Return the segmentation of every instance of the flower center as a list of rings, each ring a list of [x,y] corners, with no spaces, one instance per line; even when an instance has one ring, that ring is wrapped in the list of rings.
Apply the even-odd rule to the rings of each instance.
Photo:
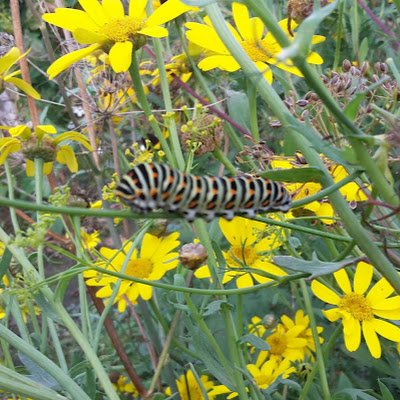
[[[278,356],[282,356],[285,351],[287,347],[287,341],[286,336],[281,334],[281,333],[276,332],[270,336],[266,339],[267,342],[270,346],[270,354]]]
[[[371,306],[367,299],[362,295],[355,293],[351,293],[343,296],[339,304],[339,308],[350,313],[353,318],[360,321],[369,320],[373,319],[373,311]]]
[[[256,252],[253,247],[247,246],[232,246],[227,255],[227,262],[230,267],[242,268],[243,264],[247,266],[252,266],[255,262],[255,261],[259,259],[259,255]]]
[[[273,57],[273,56],[270,51],[266,49],[263,45],[261,41],[255,42],[257,41],[245,41],[241,43],[242,46],[253,62],[262,61],[266,62],[269,58]]]
[[[134,39],[133,38],[137,33],[137,32],[143,28],[145,24],[144,20],[127,16],[125,16],[122,18],[112,19],[103,26],[101,33],[108,37],[111,41],[116,42],[123,42]]]
[[[146,259],[138,259],[134,260],[130,260],[126,269],[126,274],[132,276],[139,278],[145,279],[149,277],[153,269],[153,264],[150,260]]]

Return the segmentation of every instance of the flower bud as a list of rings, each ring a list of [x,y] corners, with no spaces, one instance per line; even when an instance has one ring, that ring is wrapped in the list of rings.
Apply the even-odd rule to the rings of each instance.
[[[204,263],[208,256],[205,248],[202,244],[198,243],[191,243],[183,245],[181,249],[179,255],[180,260],[183,265],[187,268],[191,270],[195,270],[198,268]]]

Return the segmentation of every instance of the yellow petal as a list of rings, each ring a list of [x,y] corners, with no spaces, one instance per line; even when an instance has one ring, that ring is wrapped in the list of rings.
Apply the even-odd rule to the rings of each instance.
[[[104,12],[104,14],[108,16],[109,20],[111,18],[122,19],[124,16],[124,9],[123,5],[120,0],[104,0],[102,1],[102,5]],[[130,2],[132,3],[137,2],[131,0]]]
[[[335,280],[336,280],[339,286],[345,294],[348,294],[352,292],[351,284],[346,270],[343,268],[334,273]]]
[[[82,7],[89,17],[99,25],[103,25],[109,21],[110,19],[107,14],[106,15],[103,9],[103,8],[100,3],[96,0],[79,0],[79,2]]]
[[[217,68],[227,71],[232,72],[239,70],[241,66],[237,62],[232,56],[228,55],[215,55],[206,57],[198,63],[198,67],[203,70],[206,71]]]
[[[239,275],[239,276],[236,280],[236,284],[237,288],[245,288],[249,287],[254,286],[254,282],[250,274],[246,273]]]
[[[118,42],[113,45],[109,53],[110,64],[112,68],[116,73],[123,72],[127,71],[131,65],[132,57],[133,44],[129,40],[124,42]]]
[[[371,289],[367,295],[366,298],[371,302],[369,303],[374,304],[390,296],[394,291],[393,287],[391,285],[385,278],[381,278]]]
[[[8,137],[6,138],[1,138],[0,141],[0,165],[2,165],[5,161],[7,159],[8,155],[12,153],[17,152],[21,149],[21,144],[19,140],[15,138],[12,138]]]
[[[232,11],[235,24],[239,32],[243,39],[256,41],[261,40],[262,35],[263,31],[263,25],[262,21],[258,18],[250,18],[248,10],[245,5],[240,3],[234,2],[232,5]]]
[[[260,61],[257,61],[255,64],[260,71],[263,75],[264,79],[270,84],[272,84],[273,80],[273,74],[271,69],[268,64],[265,63]]]
[[[194,9],[194,8],[183,3],[179,0],[168,0],[155,10],[147,19],[146,26],[154,26],[161,25],[165,23],[174,19],[180,15],[186,12]]]
[[[14,77],[13,77],[5,79],[7,83],[8,82],[14,85],[22,91],[33,98],[37,100],[41,98],[40,94],[30,85],[22,79]]]
[[[368,288],[371,283],[371,282],[373,275],[373,269],[372,265],[369,264],[362,261],[357,264],[357,266],[354,278],[354,292],[360,294],[364,294]]]
[[[13,64],[17,61],[20,56],[20,52],[18,48],[16,47],[12,47],[4,56],[0,57],[0,75],[7,72]]]
[[[150,300],[152,297],[152,288],[150,285],[146,285],[137,283],[134,285],[137,286],[139,293],[143,300]]]
[[[148,0],[132,0],[130,1],[129,2],[129,16],[135,18],[142,19],[146,18],[146,13],[145,8]]]
[[[313,64],[318,65],[323,64],[324,60],[319,54],[315,52],[312,52],[307,56],[306,60],[309,64]]]
[[[52,171],[53,162],[47,162],[43,164],[43,174],[45,175],[49,175]]]
[[[377,335],[375,329],[374,324],[372,320],[371,321],[367,320],[369,321],[363,321],[362,324],[362,329],[364,338],[366,342],[368,348],[371,354],[374,358],[380,358],[381,356],[381,346]]]
[[[375,316],[387,319],[394,320],[400,320],[400,309],[390,310],[383,310],[379,309],[375,310],[374,308],[374,314]]]
[[[99,27],[93,19],[84,11],[70,8],[56,8],[54,13],[49,13],[43,14],[42,19],[47,22],[54,25],[72,32],[79,28],[85,27],[86,30],[96,31]]]
[[[57,150],[57,154],[56,158],[58,162],[62,164],[66,164],[68,168],[71,172],[76,173],[78,170],[78,164],[73,150],[70,146],[64,145],[66,146],[59,146]]]
[[[329,288],[316,280],[312,280],[311,287],[313,294],[321,300],[329,304],[336,305],[338,305],[341,299],[339,295]]]
[[[189,22],[184,25],[188,30],[186,34],[187,39],[192,43],[204,49],[220,54],[230,55],[229,50],[227,49],[215,30],[209,26],[202,24],[193,22]]]
[[[323,314],[330,322],[334,322],[336,321],[343,316],[342,315],[341,313],[340,313],[338,308],[333,308],[335,309],[325,310],[324,309]]]
[[[343,319],[343,328],[345,345],[348,351],[352,352],[357,350],[360,345],[361,339],[361,326],[359,321],[352,318]]]
[[[400,343],[400,327],[394,325],[394,324],[378,319],[374,319],[373,318],[372,323],[376,332],[380,335],[392,341]]]
[[[152,26],[148,27],[145,27],[138,32],[138,33],[151,37],[160,38],[168,36],[168,31],[166,28],[159,26]]]
[[[34,161],[30,160],[31,159],[26,159],[26,175],[29,177],[33,177],[35,174],[35,166]]]
[[[381,310],[400,310],[400,296],[395,296],[393,297],[387,298],[379,302],[375,302],[372,306],[374,309]]]
[[[99,44],[92,44],[92,45],[66,54],[55,61],[51,64],[47,71],[49,75],[49,79],[52,79],[76,62],[84,58],[95,51],[102,46]]]
[[[57,133],[56,128],[52,125],[37,125],[34,131],[35,135],[35,136],[41,140],[46,134],[55,134]]]
[[[200,279],[209,278],[211,277],[211,274],[208,265],[204,265],[202,266],[196,270],[194,274],[196,278]]]
[[[97,32],[92,31],[84,28],[79,28],[73,31],[73,35],[76,41],[81,44],[90,44],[99,43],[97,44],[103,43],[107,41],[107,37]]]
[[[87,150],[92,151],[94,151],[93,150],[86,136],[78,132],[73,131],[69,131],[59,135],[55,140],[54,138],[54,143],[58,144],[62,141],[67,140],[72,140],[78,142],[84,146]]]

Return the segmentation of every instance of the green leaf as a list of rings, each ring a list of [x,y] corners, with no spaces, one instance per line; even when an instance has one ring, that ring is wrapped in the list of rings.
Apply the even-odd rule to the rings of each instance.
[[[249,128],[250,124],[250,117],[249,102],[247,97],[245,93],[231,90],[227,90],[227,104],[229,115],[234,121],[243,127]]]
[[[323,174],[322,170],[316,167],[306,167],[302,168],[282,169],[277,169],[264,172],[261,177],[268,178],[274,180],[288,182],[320,182],[320,181],[324,174]]]
[[[273,262],[280,267],[298,272],[310,273],[310,279],[314,279],[319,276],[330,274],[357,261],[357,258],[347,258],[341,261],[337,262],[326,262],[320,261],[315,253],[313,253],[311,261],[301,259],[290,256],[279,256],[273,257]]]
[[[220,312],[223,307],[226,306],[230,309],[234,308],[233,307],[232,304],[228,303],[227,301],[221,300],[217,300],[208,304],[203,315],[204,316],[209,316],[214,314]]]
[[[0,282],[7,271],[9,267],[12,257],[12,253],[10,252],[8,248],[6,248],[1,259],[0,264]]]
[[[252,334],[248,334],[243,336],[239,339],[239,343],[243,343],[244,344],[248,343],[260,350],[266,351],[270,350],[270,347],[268,343],[264,340],[259,337]]]
[[[213,3],[217,1],[215,0],[181,0],[182,2],[183,3],[190,6],[194,6],[203,7],[205,6]]]
[[[337,398],[338,399],[344,399],[342,398],[344,397],[339,395],[345,394],[349,395],[352,400],[362,399],[363,400],[376,400],[376,397],[374,397],[370,395],[364,390],[353,388],[347,388],[349,389],[344,389],[334,394],[333,399]]]
[[[379,379],[378,378],[378,382],[383,398],[383,400],[394,400],[394,398],[389,390],[385,384]]]
[[[366,92],[364,92],[356,95],[347,105],[344,110],[344,113],[349,119],[354,120],[360,107],[360,106],[366,95]]]

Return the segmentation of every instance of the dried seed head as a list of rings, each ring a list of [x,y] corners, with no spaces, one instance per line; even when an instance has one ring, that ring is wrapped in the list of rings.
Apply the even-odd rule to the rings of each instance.
[[[343,72],[348,72],[350,69],[352,65],[350,61],[347,59],[345,59],[342,64],[342,68]]]
[[[223,125],[220,119],[209,114],[201,115],[194,120],[189,122],[181,127],[181,139],[184,150],[189,151],[190,149],[194,150],[194,154],[199,155],[214,151],[216,147],[221,147],[224,136]]]
[[[195,270],[201,266],[206,260],[208,256],[205,248],[202,244],[198,243],[191,243],[183,245],[181,249],[179,255],[180,260],[182,264],[187,268],[191,270]]]
[[[38,140],[36,136],[32,136],[31,138],[27,140],[22,143],[22,152],[26,158],[30,160],[34,160],[35,158],[39,158],[43,160],[43,162],[53,162],[56,157],[56,145],[52,139],[48,137],[44,136],[42,140]]]
[[[276,319],[274,315],[275,314],[266,314],[262,319],[262,324],[266,329],[270,329],[271,328],[275,325]]]

